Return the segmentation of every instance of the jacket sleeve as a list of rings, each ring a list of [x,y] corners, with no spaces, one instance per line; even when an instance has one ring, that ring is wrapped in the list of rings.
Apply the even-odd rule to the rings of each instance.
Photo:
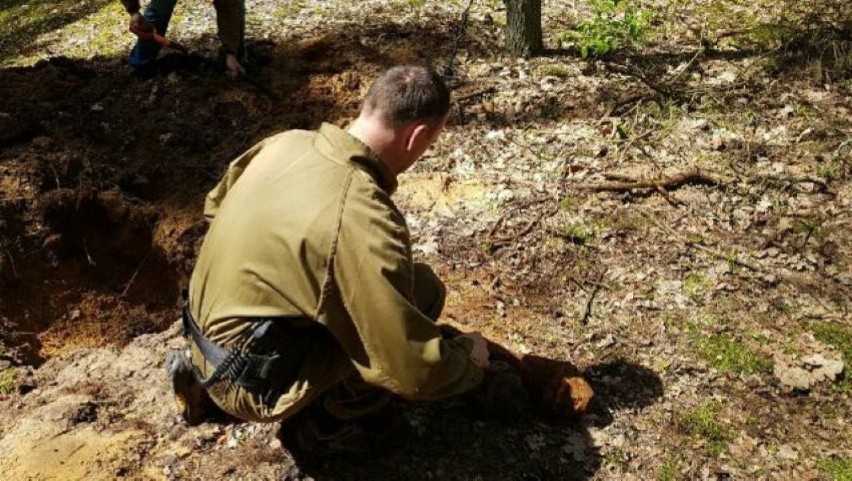
[[[139,0],[121,0],[121,2],[128,13],[132,15],[140,10],[140,4]]]
[[[208,222],[212,222],[220,206],[231,187],[235,184],[252,160],[262,148],[268,139],[258,143],[236,159],[230,163],[228,168],[220,181],[207,195],[205,199],[204,216]]]
[[[467,339],[443,339],[433,321],[417,309],[413,296],[413,269],[408,231],[403,218],[385,193],[352,185],[344,203],[335,253],[332,259],[332,275],[350,327],[336,329],[333,322],[328,326],[352,358],[356,368],[365,381],[411,399],[436,399],[462,393],[478,385],[482,378],[482,371],[471,362],[469,356],[473,343]]]
[[[245,23],[244,0],[214,0],[214,7],[216,11],[218,33],[224,50],[229,53],[239,55],[241,45],[243,41]]]

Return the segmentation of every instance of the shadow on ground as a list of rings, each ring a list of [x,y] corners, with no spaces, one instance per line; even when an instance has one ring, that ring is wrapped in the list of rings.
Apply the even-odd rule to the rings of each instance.
[[[590,366],[584,373],[597,393],[590,411],[578,421],[566,422],[540,408],[533,409],[516,419],[508,421],[480,418],[459,400],[411,405],[406,414],[417,430],[417,435],[401,450],[385,458],[364,462],[328,462],[318,465],[296,460],[298,468],[285,479],[303,479],[308,476],[318,480],[398,479],[403,480],[463,480],[472,479],[532,481],[539,480],[589,480],[599,469],[603,461],[602,455],[589,433],[589,427],[601,428],[609,425],[620,410],[639,410],[655,403],[663,394],[662,380],[650,369],[624,359]]]

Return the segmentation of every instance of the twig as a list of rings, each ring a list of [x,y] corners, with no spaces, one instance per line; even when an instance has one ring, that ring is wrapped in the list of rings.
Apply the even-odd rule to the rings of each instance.
[[[781,175],[763,175],[757,178],[761,180],[780,182],[785,182],[791,185],[803,183],[811,183],[819,187],[819,191],[827,194],[834,195],[834,194],[830,189],[826,181],[818,178],[806,176],[801,177]]]
[[[600,290],[606,286],[600,282],[604,277],[606,273],[605,271],[600,274],[598,281],[589,281],[594,287],[587,301],[580,324],[586,326],[592,314],[592,310],[593,302],[599,290]]]
[[[638,189],[657,189],[661,188],[671,190],[687,184],[722,185],[728,180],[720,178],[706,172],[699,168],[694,169],[657,180],[650,180],[630,182],[614,182],[598,184],[583,184],[569,185],[568,187],[581,190],[589,190],[597,192],[606,191],[622,192]]]
[[[14,277],[18,279],[18,274],[14,260],[14,259],[11,253],[8,249],[4,249],[10,261]]]
[[[141,269],[142,266],[148,258],[148,254],[146,254],[140,262],[136,269],[127,283],[125,287],[120,296],[120,298],[125,298],[129,290],[136,278]]]
[[[492,253],[501,248],[506,246],[530,233],[539,222],[546,216],[553,216],[558,210],[558,206],[546,212],[541,212],[537,217],[529,222],[522,230],[515,234],[497,239],[491,242],[489,251]],[[534,200],[529,204],[539,203],[541,200]],[[493,227],[491,231],[497,231]]]
[[[737,257],[733,257],[717,250],[692,241],[686,241],[685,243],[690,246],[694,247],[707,253],[721,260],[725,260],[732,263],[748,269],[754,272],[763,272],[762,269],[755,265],[738,259]]]
[[[707,253],[722,260],[725,260],[755,272],[764,272],[761,268],[750,263],[745,262],[724,253],[720,251],[703,245],[697,242],[684,239],[682,236],[669,227],[663,224],[658,220],[644,214],[639,214],[641,215],[666,232],[673,237],[679,240],[685,244]]]
[[[592,305],[595,297],[600,288],[596,286],[592,291],[590,296],[586,304],[583,315],[580,321],[581,325],[587,325],[590,317],[592,313]]]
[[[624,147],[620,149],[618,161],[620,163],[623,159],[624,156],[629,149],[637,142],[646,138],[652,134],[656,129],[650,129],[641,134],[629,140]]]
[[[671,205],[674,207],[678,207],[682,205],[686,205],[684,202],[676,198],[662,187],[657,187],[655,190]]]
[[[493,237],[497,230],[501,227],[505,220],[508,214],[508,212],[505,213],[499,217],[487,234],[489,238]]]
[[[545,214],[546,213],[542,212],[534,219],[529,222],[521,231],[514,235],[507,237],[505,237],[495,240],[492,244],[493,247],[499,247],[507,245],[516,240],[530,233],[536,224],[541,221]]]
[[[89,265],[93,267],[97,265],[92,258],[87,248],[86,241],[84,237],[83,239],[83,248],[86,255],[87,260],[89,264]]]
[[[656,100],[659,95],[638,94],[640,95],[634,95],[618,101],[614,103],[602,117],[602,118],[612,117],[619,109],[623,107],[631,104],[640,102],[644,100]]]
[[[458,96],[452,100],[456,101],[455,102],[459,103],[472,98],[483,95],[490,94],[496,92],[496,88],[493,86],[482,89],[478,90],[462,95]]]
[[[536,164],[544,160],[541,153],[537,152],[530,146],[517,141],[514,138],[506,137],[502,139],[504,142],[513,144],[522,149],[522,151],[527,158]]]

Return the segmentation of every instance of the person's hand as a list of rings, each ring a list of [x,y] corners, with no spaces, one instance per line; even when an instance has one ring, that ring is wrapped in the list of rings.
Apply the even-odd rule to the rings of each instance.
[[[228,53],[225,58],[226,74],[229,78],[236,78],[246,74],[244,67],[239,63],[239,62],[234,54]]]
[[[485,369],[489,367],[489,356],[490,356],[485,338],[478,332],[472,332],[461,334],[458,337],[470,339],[473,341],[473,347],[470,353],[470,359],[476,366],[482,369]]]
[[[132,14],[130,18],[129,31],[133,33],[143,40],[151,40],[155,31],[154,25],[149,22],[138,12]]]

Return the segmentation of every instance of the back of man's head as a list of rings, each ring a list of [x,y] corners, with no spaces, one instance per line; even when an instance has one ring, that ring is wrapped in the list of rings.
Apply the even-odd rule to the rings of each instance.
[[[411,65],[394,66],[383,73],[371,86],[364,100],[362,114],[372,115],[378,113],[382,115],[385,122],[392,126],[399,126],[418,121],[434,125],[441,123],[449,111],[450,103],[450,93],[445,83],[437,73],[427,67]]]

